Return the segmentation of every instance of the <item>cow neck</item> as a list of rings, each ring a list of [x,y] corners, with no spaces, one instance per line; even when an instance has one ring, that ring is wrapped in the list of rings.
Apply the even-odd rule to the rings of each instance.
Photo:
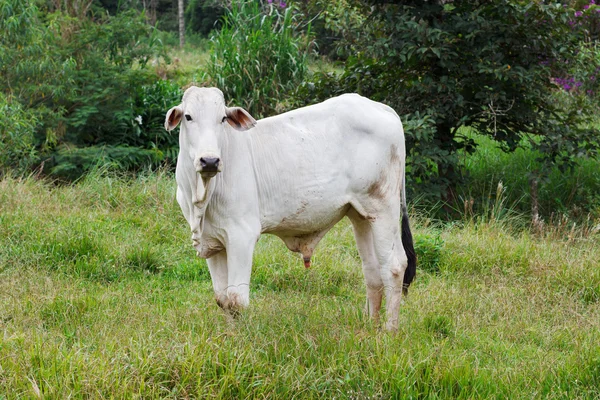
[[[265,210],[271,207],[270,201],[278,197],[277,193],[281,191],[282,187],[285,183],[280,175],[281,169],[281,163],[286,159],[286,155],[282,153],[279,141],[279,135],[270,133],[267,127],[264,123],[249,131],[248,150],[250,167],[252,170],[252,178],[255,184],[259,210]],[[260,215],[264,215],[261,211]]]

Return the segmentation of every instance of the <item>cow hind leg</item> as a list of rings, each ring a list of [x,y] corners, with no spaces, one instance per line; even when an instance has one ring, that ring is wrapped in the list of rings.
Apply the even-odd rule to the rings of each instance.
[[[385,288],[386,304],[386,329],[395,332],[398,328],[399,311],[402,301],[404,277],[408,264],[407,256],[401,240],[399,226],[397,218],[385,218],[381,217],[372,222],[373,241],[375,254],[380,267],[381,279]]]
[[[380,311],[382,302],[384,287],[379,268],[379,263],[375,253],[372,230],[370,222],[362,217],[353,209],[347,214],[352,223],[353,227],[356,244],[361,258],[366,287],[367,302],[366,303],[366,311],[373,321],[378,324],[380,316]]]

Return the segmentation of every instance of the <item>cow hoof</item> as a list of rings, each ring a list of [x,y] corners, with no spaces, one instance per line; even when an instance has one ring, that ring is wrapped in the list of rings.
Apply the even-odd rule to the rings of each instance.
[[[222,309],[226,311],[228,308],[228,300],[226,296],[222,296],[220,297],[216,297],[215,300],[218,306]]]

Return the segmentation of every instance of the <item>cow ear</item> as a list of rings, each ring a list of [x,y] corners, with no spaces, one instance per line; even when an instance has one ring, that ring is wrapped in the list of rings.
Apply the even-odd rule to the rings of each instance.
[[[240,107],[231,107],[233,108],[226,107],[226,120],[231,126],[237,130],[244,131],[253,128],[257,122],[247,111]]]
[[[172,108],[167,112],[165,120],[164,126],[167,131],[170,131],[174,129],[180,122],[183,115],[183,110],[180,105]]]

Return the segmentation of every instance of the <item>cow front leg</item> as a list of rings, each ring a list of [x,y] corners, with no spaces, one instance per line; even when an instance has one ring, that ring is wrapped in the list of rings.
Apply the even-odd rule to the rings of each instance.
[[[228,308],[231,312],[236,313],[247,307],[249,304],[250,280],[252,268],[252,263],[253,253],[257,238],[256,236],[233,239],[227,248],[227,263],[228,281],[227,290]]]
[[[224,250],[207,259],[207,263],[212,280],[216,303],[223,309],[226,310],[228,306],[227,288],[228,282],[227,257],[227,252]]]

